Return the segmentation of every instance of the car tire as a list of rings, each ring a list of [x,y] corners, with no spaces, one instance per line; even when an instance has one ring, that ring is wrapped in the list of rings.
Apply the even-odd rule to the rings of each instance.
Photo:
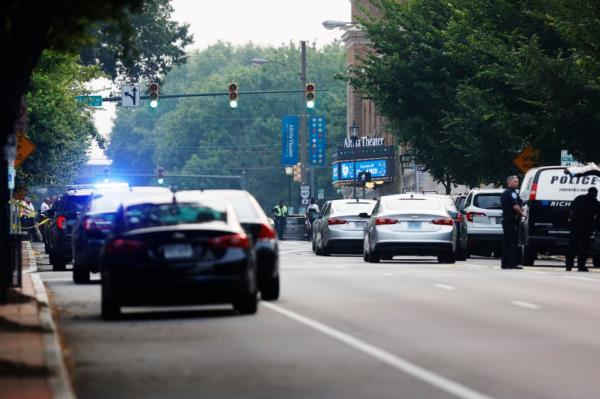
[[[314,239],[312,241],[312,252],[316,254],[317,250],[316,252],[316,247]]]
[[[50,252],[50,248],[48,243],[46,242],[44,242],[44,250],[45,254],[49,254]]]
[[[363,249],[363,258],[364,262],[369,262],[369,255],[366,250]]]
[[[536,256],[536,252],[527,246],[525,244],[522,249],[522,265],[525,266],[533,266],[535,262]]]
[[[331,254],[331,248],[327,245],[324,242],[322,245],[321,255],[324,256],[330,256]]]
[[[55,271],[65,271],[66,269],[66,262],[55,255],[53,251],[51,251],[49,255],[49,260],[52,266],[52,270]]]
[[[264,280],[264,284],[261,284],[261,300],[273,301],[278,299],[280,294],[280,280],[278,275],[274,277],[270,277]]]
[[[258,307],[258,299],[256,293],[247,293],[249,294],[244,294],[240,296],[234,300],[233,305],[234,309],[239,313],[243,315],[256,314]]]
[[[437,258],[439,263],[448,264],[454,264],[456,261],[456,255],[453,251],[449,253],[443,255],[439,255]]]
[[[381,259],[381,257],[379,253],[375,251],[369,251],[368,258],[368,262],[371,263],[379,263]]]
[[[460,243],[456,248],[455,256],[456,260],[461,261],[466,261],[468,257],[465,251],[461,248]]]
[[[87,268],[74,261],[73,266],[73,282],[76,284],[88,284],[90,281],[90,270]]]
[[[112,292],[109,288],[107,283],[104,278],[102,281],[101,304],[101,316],[103,320],[116,320],[120,318],[121,312],[120,305]]]

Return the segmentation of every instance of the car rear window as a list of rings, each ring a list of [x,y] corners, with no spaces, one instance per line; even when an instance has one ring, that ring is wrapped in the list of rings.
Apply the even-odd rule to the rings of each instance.
[[[225,211],[206,206],[196,203],[168,203],[166,204],[138,204],[127,207],[125,214],[126,223],[129,230],[141,228],[162,226],[203,223],[215,221],[225,221],[227,220]]]
[[[255,206],[247,196],[243,195],[235,195],[231,196],[227,196],[239,220],[242,221],[255,220],[260,218],[261,216]]]
[[[332,213],[353,213],[357,214],[366,212],[370,214],[374,207],[375,203],[367,202],[363,202],[350,201],[346,202],[338,202],[332,203]]]
[[[69,212],[80,212],[84,210],[90,198],[89,195],[80,196],[69,195],[65,199],[64,211]]]
[[[486,194],[482,193],[475,196],[473,203],[473,205],[479,208],[486,209],[502,209],[501,202],[501,193]]]
[[[438,211],[444,209],[441,201],[436,199],[428,198],[402,198],[398,199],[395,199],[389,199],[384,202],[384,207],[389,210],[412,211],[419,211],[423,210],[430,211]]]

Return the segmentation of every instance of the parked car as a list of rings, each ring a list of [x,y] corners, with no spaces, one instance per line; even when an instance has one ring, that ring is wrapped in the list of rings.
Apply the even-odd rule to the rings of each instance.
[[[461,249],[467,258],[473,254],[488,256],[501,257],[501,251],[503,238],[501,196],[504,189],[472,189],[468,195],[462,211],[464,218],[460,235],[461,241]]]
[[[98,261],[107,236],[111,229],[116,212],[122,201],[132,197],[139,198],[144,196],[170,193],[169,189],[164,187],[117,187],[98,188],[92,194],[81,217],[79,218],[72,231],[73,279],[74,283],[79,284],[89,283],[91,273],[98,273],[99,269]]]
[[[317,249],[316,248],[316,231],[318,231],[320,227],[319,226],[322,220],[322,217],[323,213],[329,205],[331,201],[326,201],[323,205],[316,219],[312,222],[311,241],[312,251],[316,254]]]
[[[361,253],[364,229],[366,225],[366,222],[372,211],[376,201],[370,200],[342,199],[327,202],[320,215],[320,220],[315,229],[313,236],[315,244],[315,250],[317,255],[328,256],[333,253]]]
[[[467,197],[467,194],[462,193],[452,197],[457,209],[460,213],[464,209],[464,205]]]
[[[533,266],[538,253],[560,254],[565,255],[568,251],[570,230],[569,209],[572,201],[579,195],[586,194],[589,188],[593,186],[600,190],[600,176],[580,176],[574,177],[566,174],[566,167],[558,166],[548,166],[529,170],[523,179],[519,192],[527,215],[521,224],[522,265]],[[594,266],[600,266],[600,254],[593,254]]]
[[[436,256],[440,263],[455,263],[455,255],[456,230],[454,222],[440,199],[418,194],[400,194],[381,197],[375,207],[365,229],[363,245],[363,257],[366,262],[376,263],[383,259],[390,259],[398,255]]]
[[[229,203],[208,198],[200,192],[191,191],[147,198],[126,200],[120,207],[116,215],[112,232],[102,252],[101,261],[101,300],[102,318],[107,319],[119,318],[122,306],[206,304],[231,303],[240,314],[251,314],[257,311],[256,261],[250,238],[240,224],[235,212]]]
[[[71,237],[72,231],[80,215],[84,210],[94,190],[89,186],[85,186],[81,188],[73,186],[60,196],[50,209],[43,213],[50,220],[44,226],[45,231],[43,235],[48,252],[50,261],[54,271],[66,270],[66,264],[72,260],[72,254]]]
[[[277,235],[274,227],[265,213],[252,194],[243,190],[207,190],[203,192],[208,196],[226,199],[232,206],[242,226],[246,232],[252,239],[252,243],[256,252],[258,280],[258,285],[262,300],[275,300],[279,298],[280,292],[279,263],[279,256]]]
[[[305,219],[304,215],[291,215],[286,217],[286,221],[285,230],[283,236],[283,240],[304,240],[306,233]]]
[[[462,213],[458,210],[454,201],[452,197],[448,195],[431,194],[429,195],[440,199],[443,203],[450,216],[453,218],[455,224],[456,232],[455,250],[456,254],[456,260],[462,261],[466,260],[466,254],[463,250],[460,244],[461,235],[461,231],[463,223],[463,217]]]

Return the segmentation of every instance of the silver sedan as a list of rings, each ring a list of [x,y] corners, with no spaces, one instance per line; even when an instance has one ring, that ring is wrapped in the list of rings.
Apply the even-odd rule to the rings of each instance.
[[[362,243],[364,228],[376,202],[372,200],[365,200],[346,199],[330,201],[325,205],[315,226],[313,233],[313,244],[316,254],[327,256],[333,253],[360,253]]]
[[[454,263],[456,259],[455,254],[455,246],[456,228],[453,220],[440,199],[416,194],[401,194],[381,197],[374,209],[365,229],[363,245],[363,256],[365,261],[375,263],[383,259],[391,259],[397,255],[437,256],[439,263]]]

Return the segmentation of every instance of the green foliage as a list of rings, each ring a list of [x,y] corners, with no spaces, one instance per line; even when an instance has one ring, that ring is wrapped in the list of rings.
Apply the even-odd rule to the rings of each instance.
[[[85,65],[100,65],[105,72],[114,79],[120,78],[125,81],[136,81],[140,79],[152,80],[166,74],[173,65],[184,63],[184,48],[192,42],[192,37],[188,32],[189,25],[177,23],[171,19],[173,8],[168,0],[145,0],[140,10],[126,13],[125,19],[117,22],[111,21],[98,24],[94,30],[94,43],[84,48],[80,54]]]
[[[162,94],[201,92],[218,92],[226,94],[228,83],[237,82],[240,88],[239,108],[230,109],[226,96],[176,99],[162,99],[157,110],[141,109],[119,109],[108,152],[116,168],[123,171],[152,173],[158,164],[166,168],[166,173],[239,175],[245,170],[248,187],[266,209],[270,209],[275,201],[287,198],[288,179],[279,163],[281,148],[281,116],[299,113],[304,104],[303,94],[280,94],[244,95],[243,91],[268,90],[289,90],[300,89],[298,74],[300,63],[299,49],[293,45],[271,48],[257,47],[251,44],[240,47],[219,43],[191,56],[186,64],[175,69],[164,78]],[[334,79],[335,74],[344,70],[345,50],[337,43],[321,49],[310,48],[308,52],[308,79],[317,83],[317,107],[314,113],[327,116],[329,133],[328,154],[345,137],[345,88],[343,83]],[[233,187],[237,183],[229,181],[178,179],[167,179],[166,184],[175,184],[182,188],[217,187]],[[336,195],[332,188],[330,168],[317,169],[317,187],[327,187],[329,198]],[[252,58],[263,58],[271,61],[261,66],[251,66]],[[298,197],[297,185],[293,186],[293,201]],[[328,92],[318,90],[327,88]]]
[[[600,145],[597,134],[600,123],[599,53],[597,24],[600,17],[598,1],[585,0],[575,9],[568,0],[458,0],[451,2],[439,0],[410,0],[402,4],[394,0],[372,0],[382,11],[382,17],[362,21],[376,52],[363,60],[364,65],[354,69],[347,78],[361,93],[375,100],[378,110],[390,121],[390,127],[404,143],[410,143],[419,159],[435,178],[448,186],[450,182],[472,185],[482,182],[498,182],[515,170],[511,160],[528,144],[540,149],[542,163],[557,164],[561,148],[571,151],[580,161],[599,159]]]
[[[87,158],[86,153],[92,139],[98,137],[93,121],[91,110],[76,103],[75,96],[87,93],[85,84],[91,80],[100,76],[101,72],[97,67],[87,67],[80,64],[77,56],[64,54],[46,50],[42,55],[31,79],[31,85],[26,97],[28,108],[28,126],[27,135],[36,146],[36,151],[20,166],[16,184],[28,186],[39,184],[62,183],[69,182]]]

